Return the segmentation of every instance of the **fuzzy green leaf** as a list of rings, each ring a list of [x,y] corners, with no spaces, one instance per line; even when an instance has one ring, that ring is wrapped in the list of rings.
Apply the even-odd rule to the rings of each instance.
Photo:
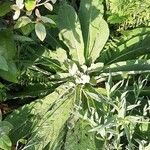
[[[79,12],[79,14],[82,30],[84,40],[85,48],[85,55],[86,59],[88,59],[92,58],[92,62],[93,62],[98,58],[100,53],[109,37],[109,29],[107,24],[103,18],[103,11],[104,13],[102,2],[104,1],[100,0],[82,0]]]
[[[56,146],[60,146],[59,140],[57,140],[61,134],[61,130],[64,128],[67,121],[70,116],[70,113],[73,111],[74,95],[70,94],[72,95],[67,96],[66,95],[64,100],[63,98],[59,100],[52,110],[47,111],[47,112],[43,117],[37,126],[30,139],[26,146],[27,147],[33,144],[33,146],[31,146],[30,150],[34,149],[39,150],[44,149],[44,148],[48,143],[49,145],[49,149],[55,149]]]
[[[132,74],[137,74],[146,72],[150,72],[150,60],[132,60],[130,61],[131,60],[127,61],[115,63],[111,65],[102,71],[105,72],[101,74],[101,76],[105,75],[104,76],[108,73],[108,74],[111,73],[112,75],[116,75],[119,74],[123,75],[123,73]]]
[[[72,57],[72,59],[78,62],[82,65],[85,61],[84,54],[84,45],[82,37],[81,29],[78,17],[75,11],[71,6],[67,5],[63,5],[60,9],[58,13],[58,26],[60,30],[60,36],[63,41],[68,47],[70,51],[70,53]]]
[[[63,85],[59,87],[55,90],[55,91],[44,98],[36,101],[30,104],[26,105],[12,113],[6,120],[10,122],[14,127],[14,129],[11,133],[10,136],[14,145],[19,139],[23,139],[26,136],[28,136],[28,141],[25,147],[28,147],[29,150],[32,149],[40,150],[45,148],[47,144],[51,143],[49,145],[50,149],[54,149],[52,148],[56,146],[55,145],[59,144],[59,140],[57,141],[59,137],[60,132],[63,128],[65,124],[69,117],[74,105],[74,94],[68,90],[66,90],[64,85]],[[14,131],[18,131],[17,133]]]
[[[97,142],[95,133],[89,132],[90,128],[91,130],[90,124],[85,120],[79,119],[75,124],[74,128],[70,129],[69,130],[67,134],[65,146],[65,148],[63,149],[68,150],[89,150],[87,149],[92,150],[97,150],[98,148],[97,146],[103,147],[103,144],[99,142],[98,142]],[[99,143],[99,146],[98,144]]]

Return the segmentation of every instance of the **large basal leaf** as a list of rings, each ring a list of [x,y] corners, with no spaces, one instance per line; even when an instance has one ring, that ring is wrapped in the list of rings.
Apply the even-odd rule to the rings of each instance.
[[[89,131],[91,128],[88,122],[85,120],[79,119],[81,120],[78,120],[75,124],[74,128],[70,129],[69,130],[67,134],[66,141],[64,149],[67,150],[98,150],[98,149],[103,147],[104,146],[99,144],[101,144],[100,141],[97,140],[94,132],[89,132]]]
[[[56,99],[57,97],[58,99],[58,94],[55,92],[51,94],[42,99],[40,99],[30,104],[24,106],[18,109],[8,116],[5,120],[10,122],[14,127],[14,131],[13,129],[11,133],[10,131],[10,137],[14,145],[15,144],[16,144],[19,139],[26,138],[26,136],[29,136],[31,131],[32,131],[33,127],[37,124],[39,120],[43,118],[44,115],[47,111],[52,105]]]
[[[14,126],[14,130],[11,132],[10,136],[14,145],[19,139],[24,138],[28,140],[28,141],[24,148],[25,149],[30,150],[37,149],[35,150],[40,150],[44,149],[48,144],[51,150],[55,145],[59,144],[59,139],[57,142],[57,138],[59,138],[59,135],[69,117],[74,105],[74,97],[70,91],[66,89],[64,85],[63,85],[59,87],[55,90],[55,91],[43,99],[40,99],[30,104],[26,105],[19,109],[14,112],[8,117],[5,119],[8,121]]]
[[[99,82],[104,76],[104,78],[109,76],[111,74],[113,76],[121,75],[124,76],[122,75],[134,74],[149,73],[150,71],[150,60],[146,60],[142,59],[144,60],[140,59],[142,60],[133,60],[118,62],[110,65],[98,71],[98,70],[94,72],[93,71],[93,75],[98,76],[95,78],[99,79]]]
[[[63,98],[61,98],[59,102],[55,105],[53,109],[50,110],[46,113],[38,124],[30,138],[29,141],[25,147],[27,147],[33,144],[34,145],[28,148],[30,150],[34,149],[39,150],[41,150],[45,148],[45,146],[49,145],[49,149],[58,150],[54,148],[61,145],[59,137],[60,136],[62,131],[66,124],[68,119],[69,119],[70,115],[72,112],[73,111],[74,95],[70,94],[72,95],[66,96],[65,95],[65,99]]]
[[[7,30],[0,30],[0,55],[6,60],[5,65],[6,66],[6,61],[7,63],[7,67],[5,69],[5,70],[1,68],[0,71],[0,76],[6,80],[13,82],[17,82],[17,69],[15,64],[14,59],[16,55],[16,49],[13,37],[13,33],[9,30],[5,29]]]
[[[42,81],[46,83],[46,85],[42,83],[38,83],[39,79],[40,80],[42,80],[42,77],[44,78],[41,74],[40,76],[42,76],[41,79],[39,78],[41,77],[37,77],[37,79],[35,78],[36,79],[33,78],[34,81],[37,82],[31,85],[23,86],[25,87],[21,90],[12,94],[12,93],[9,94],[8,92],[7,96],[7,100],[13,100],[14,98],[14,102],[16,98],[21,98],[21,99],[25,98],[34,97],[40,96],[47,95],[53,91],[54,90],[54,86],[53,87],[51,83],[47,83],[50,81],[45,80],[47,81]],[[56,88],[58,85],[55,86]],[[35,75],[36,77],[36,74]]]
[[[65,68],[64,63],[67,59],[67,54],[65,50],[61,48],[56,48],[56,50],[54,51],[50,50],[45,48],[45,51],[41,57],[41,59],[40,59],[36,62],[41,64],[41,65],[46,67],[47,65],[47,67],[52,69],[56,72],[64,72],[65,69],[66,71],[66,66]]]
[[[108,39],[109,35],[109,29],[107,24],[103,18],[103,11],[104,13],[103,7],[102,0],[82,0],[80,5],[79,16],[81,24],[85,47],[85,55],[86,59],[88,59],[92,58],[92,62],[94,62],[98,57],[105,44]]]
[[[58,13],[58,26],[60,30],[60,36],[63,41],[68,47],[70,51],[70,55],[72,56],[72,59],[78,62],[82,65],[85,61],[84,54],[84,45],[82,36],[81,29],[78,17],[75,11],[71,6],[67,5],[63,5],[60,9]]]
[[[115,48],[111,49],[111,48],[103,52],[98,61],[104,62],[106,65],[121,61],[132,60],[130,59],[135,59],[140,56],[147,54],[150,54],[150,28],[140,28],[132,30],[131,30],[123,34],[127,36],[124,36],[119,45]]]
[[[67,56],[66,51],[62,50],[64,49],[59,49],[59,48],[55,51],[50,50],[43,46],[39,46],[38,44],[34,45],[30,45],[28,44],[24,46],[25,51],[24,49],[22,56],[24,57],[24,61],[21,62],[26,68],[31,67],[33,67],[31,68],[37,71],[40,70],[40,71],[45,73],[49,75],[52,73],[61,72],[62,72],[66,69],[63,63],[66,60]],[[57,59],[60,55],[61,57],[61,59]]]
[[[139,73],[150,72],[150,60],[130,60],[128,61],[120,62],[112,64],[110,66],[103,70],[104,73],[111,73],[113,75],[121,74],[125,73],[130,74],[135,74]]]

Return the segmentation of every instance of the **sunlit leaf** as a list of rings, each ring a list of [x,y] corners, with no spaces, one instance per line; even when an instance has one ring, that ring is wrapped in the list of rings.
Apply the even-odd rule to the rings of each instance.
[[[41,41],[45,41],[44,40],[46,37],[46,31],[45,26],[41,23],[36,23],[35,26],[35,30],[36,34]]]
[[[102,0],[82,0],[80,5],[79,16],[81,24],[85,47],[85,58],[93,62],[97,59],[107,40],[108,40],[109,34],[109,30],[108,26],[106,22],[103,18],[103,11],[104,13],[103,7]],[[91,59],[93,60],[90,60]]]
[[[84,64],[85,60],[84,55],[84,45],[82,37],[81,29],[78,17],[75,11],[71,6],[67,5],[63,5],[60,9],[58,13],[58,26],[61,32],[60,31],[60,36],[61,38],[68,47],[70,51],[70,53],[72,57],[72,59],[80,63],[80,64]]]
[[[15,28],[20,28],[25,26],[30,23],[31,23],[31,19],[26,16],[23,16],[19,18],[16,23],[14,27]]]
[[[46,3],[44,4],[45,8],[46,8],[51,11],[53,10],[53,8],[52,4],[48,3]]]
[[[29,11],[33,10],[36,6],[36,0],[25,0],[25,6],[28,11]]]

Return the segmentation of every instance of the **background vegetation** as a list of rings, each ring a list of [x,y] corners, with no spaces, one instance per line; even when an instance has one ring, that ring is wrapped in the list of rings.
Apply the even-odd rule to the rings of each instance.
[[[149,82],[150,62],[150,26],[149,22],[150,18],[150,0],[56,0],[6,0],[0,2],[0,149],[5,150],[102,150],[128,150],[150,150],[150,126],[149,122],[150,114],[150,102],[149,98],[150,94]]]

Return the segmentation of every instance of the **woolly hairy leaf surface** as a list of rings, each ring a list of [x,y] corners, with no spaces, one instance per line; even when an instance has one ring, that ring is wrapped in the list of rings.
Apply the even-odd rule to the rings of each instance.
[[[70,116],[71,111],[72,112],[74,100],[74,95],[70,94],[72,95],[66,96],[65,95],[65,99],[62,98],[54,107],[52,110],[47,111],[47,113],[46,113],[38,124],[33,133],[28,143],[25,147],[27,147],[33,144],[34,145],[28,148],[30,150],[34,149],[39,150],[43,149],[48,143],[49,145],[49,149],[55,149],[55,147],[60,146],[61,143],[57,140],[61,134],[61,132],[66,124],[67,121]]]
[[[71,6],[67,5],[63,5],[60,9],[58,13],[58,26],[60,30],[60,36],[63,41],[68,47],[70,51],[70,55],[72,56],[72,59],[78,62],[82,65],[85,61],[84,54],[84,45],[82,37],[81,29],[78,17],[75,11]]]
[[[113,72],[115,76],[116,75],[118,75],[114,73],[116,73],[123,74],[121,73],[135,74],[145,72],[150,72],[150,60],[132,60],[130,61],[131,60],[127,61],[115,63],[111,65],[106,69],[105,68],[103,72],[105,73],[109,73],[111,72],[113,76]]]
[[[6,120],[7,120],[14,126],[14,130],[11,132],[10,137],[14,144],[20,139],[23,138],[27,138],[28,140],[28,144],[24,147],[27,149],[34,149],[39,150],[44,149],[45,146],[50,143],[50,147],[52,148],[55,144],[57,145],[59,141],[57,141],[57,139],[60,133],[59,132],[64,126],[66,122],[69,117],[72,110],[74,101],[72,96],[74,96],[72,94],[67,96],[67,95],[69,91],[65,89],[65,86],[61,85],[63,86],[58,87],[54,92],[42,99],[40,99],[30,104],[26,105],[12,113]]]
[[[42,57],[43,63],[43,65],[47,66],[54,69],[57,73],[59,71],[63,71],[67,68],[64,66],[64,62],[67,60],[67,56],[68,57],[66,52],[65,50],[61,48],[58,48],[54,51],[47,49],[45,49],[45,51],[42,56],[43,58]]]
[[[105,44],[108,39],[109,35],[109,29],[107,24],[103,18],[103,11],[104,13],[102,2],[101,0],[82,0],[79,12],[79,16],[81,24],[85,47],[85,55],[86,59],[92,58],[93,63],[98,57]]]
[[[98,149],[96,143],[96,139],[94,131],[93,133],[89,132],[89,131],[91,128],[88,122],[84,120],[80,119],[75,123],[75,124],[74,128],[70,129],[69,130],[67,134],[65,146],[65,148],[63,149],[68,150],[88,150],[86,149],[92,150],[96,150]],[[101,146],[102,148],[102,145]]]

